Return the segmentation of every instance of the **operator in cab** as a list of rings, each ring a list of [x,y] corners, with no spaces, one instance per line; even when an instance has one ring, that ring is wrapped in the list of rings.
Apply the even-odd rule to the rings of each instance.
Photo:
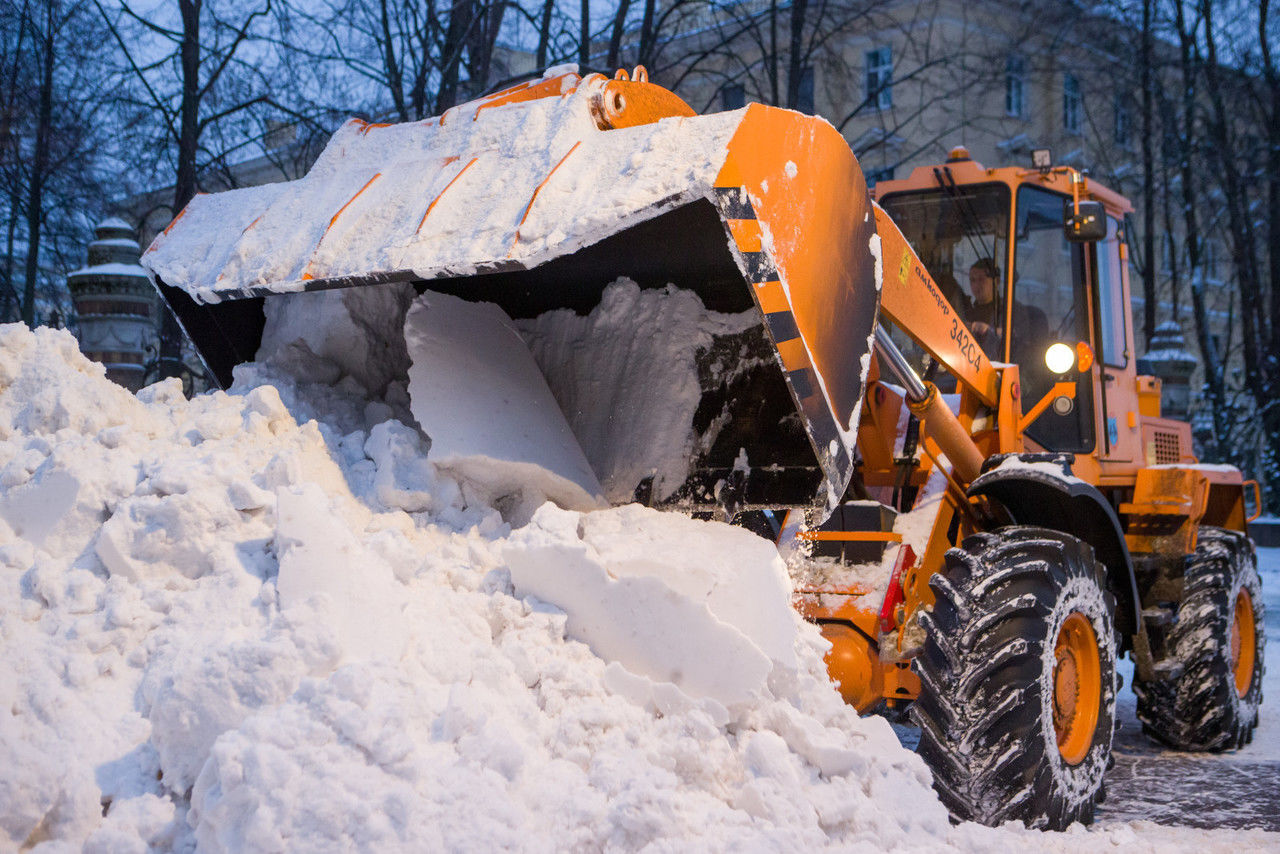
[[[1003,300],[997,298],[997,283],[1001,280],[999,268],[991,257],[976,260],[968,271],[969,288],[972,298],[965,307],[965,316],[972,333],[984,352],[998,360],[1003,359],[1004,321]],[[1026,361],[1023,357],[1035,349],[1033,343],[1048,339],[1048,324],[1044,312],[1037,308],[1014,301],[1013,309],[1013,324],[1019,331],[1012,356],[1014,362],[1022,364]],[[1029,350],[1026,354],[1016,352],[1020,350]]]

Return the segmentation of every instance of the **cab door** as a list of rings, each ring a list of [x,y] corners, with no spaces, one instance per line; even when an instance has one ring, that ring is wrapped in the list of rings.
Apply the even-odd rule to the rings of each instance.
[[[1103,395],[1098,414],[1101,439],[1098,449],[1106,470],[1121,462],[1127,467],[1138,458],[1141,446],[1129,281],[1123,227],[1116,218],[1108,216],[1107,238],[1089,246],[1094,273],[1097,312],[1094,348],[1096,361],[1099,366]]]
[[[1006,309],[1010,331],[1008,358],[1019,365],[1022,388],[1021,400],[1024,414],[1043,398],[1059,380],[1075,379],[1075,397],[1059,397],[1026,429],[1026,437],[1044,449],[1088,455],[1096,449],[1094,370],[1059,376],[1051,372],[1045,362],[1046,349],[1058,342],[1075,349],[1079,342],[1091,342],[1089,284],[1090,246],[1067,241],[1063,227],[1063,209],[1068,196],[1032,185],[1022,185],[1016,193],[1013,270],[1011,280],[1011,299]]]

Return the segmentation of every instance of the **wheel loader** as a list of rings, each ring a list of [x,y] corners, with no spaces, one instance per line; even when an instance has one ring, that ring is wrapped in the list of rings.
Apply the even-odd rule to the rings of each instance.
[[[1058,829],[1092,818],[1110,759],[1119,656],[1132,657],[1139,716],[1148,735],[1175,749],[1228,750],[1247,744],[1258,719],[1264,650],[1262,602],[1245,498],[1259,505],[1259,487],[1235,469],[1196,461],[1187,424],[1160,417],[1160,381],[1137,371],[1124,228],[1129,201],[1077,171],[1042,158],[1035,167],[985,168],[958,148],[947,162],[869,187],[841,134],[821,119],[762,105],[702,117],[638,70],[611,78],[562,70],[407,125],[347,122],[301,180],[196,197],[149,247],[143,262],[215,375],[227,384],[235,364],[255,358],[271,301],[335,287],[399,287],[496,304],[516,323],[558,311],[589,315],[612,283],[692,291],[708,311],[740,319],[696,351],[697,396],[681,403],[687,463],[675,476],[639,459],[640,477],[613,486],[622,499],[733,521],[775,541],[795,571],[797,607],[829,640],[828,668],[844,699],[861,711],[914,718],[937,792],[957,819]],[[669,391],[659,383],[640,384],[656,406]],[[542,363],[552,388],[560,364]]]

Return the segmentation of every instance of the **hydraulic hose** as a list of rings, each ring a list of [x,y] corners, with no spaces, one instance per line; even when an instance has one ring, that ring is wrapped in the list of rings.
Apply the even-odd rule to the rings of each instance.
[[[984,457],[968,433],[942,398],[934,384],[921,379],[894,343],[883,326],[876,326],[876,351],[881,360],[881,365],[903,386],[908,406],[920,421],[922,430],[934,441],[952,464],[954,476],[964,483],[971,483],[980,473]]]

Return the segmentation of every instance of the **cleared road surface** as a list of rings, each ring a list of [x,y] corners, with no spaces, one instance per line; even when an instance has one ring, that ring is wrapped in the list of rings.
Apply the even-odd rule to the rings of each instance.
[[[1254,828],[1280,832],[1280,548],[1258,550],[1266,614],[1267,651],[1260,724],[1250,745],[1240,751],[1222,754],[1188,754],[1165,750],[1142,735],[1141,726],[1135,716],[1135,698],[1130,690],[1121,691],[1117,710],[1119,722],[1115,744],[1115,766],[1107,776],[1108,799],[1099,812],[1098,821],[1146,819],[1162,824],[1201,827]],[[1126,690],[1132,677],[1131,663],[1125,660],[1123,672]]]

